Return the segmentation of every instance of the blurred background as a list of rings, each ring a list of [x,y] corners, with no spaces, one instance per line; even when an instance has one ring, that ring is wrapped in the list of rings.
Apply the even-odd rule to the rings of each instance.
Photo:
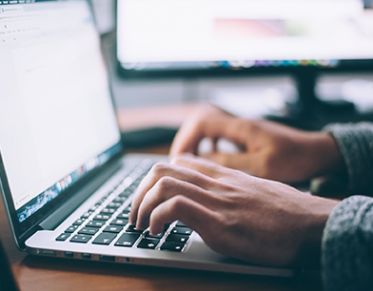
[[[316,129],[327,123],[335,121],[353,121],[370,119],[373,108],[373,21],[372,0],[285,0],[280,2],[275,0],[214,0],[106,0],[91,0],[102,37],[103,44],[112,75],[113,89],[117,104],[120,108],[133,109],[198,103],[207,101],[237,115],[252,118],[267,117],[305,128]]]

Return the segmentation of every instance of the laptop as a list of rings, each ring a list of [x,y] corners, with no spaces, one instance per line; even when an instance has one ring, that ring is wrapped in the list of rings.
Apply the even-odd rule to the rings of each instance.
[[[45,1],[0,1],[0,176],[3,196],[15,241],[20,249],[33,255],[79,260],[167,267],[286,277],[293,275],[293,270],[250,265],[220,255],[210,249],[196,233],[181,222],[177,221],[168,225],[160,235],[152,236],[145,230],[139,230],[128,224],[132,196],[138,185],[155,162],[168,160],[166,156],[138,155],[123,155],[126,141],[121,139],[109,85],[109,80],[89,4],[85,0],[65,1]]]

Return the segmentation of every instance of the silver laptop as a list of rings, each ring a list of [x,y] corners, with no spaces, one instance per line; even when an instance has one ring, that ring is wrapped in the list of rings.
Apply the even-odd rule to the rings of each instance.
[[[197,234],[181,222],[177,221],[166,226],[162,234],[153,237],[145,230],[138,230],[128,224],[132,196],[137,186],[155,162],[168,157],[140,155],[122,155],[126,142],[122,141],[111,96],[108,77],[100,47],[100,40],[95,28],[90,9],[86,1],[0,1],[0,173],[3,197],[16,242],[22,250],[34,255],[72,259],[206,270],[277,276],[292,276],[293,270],[249,265],[221,256],[210,249]]]

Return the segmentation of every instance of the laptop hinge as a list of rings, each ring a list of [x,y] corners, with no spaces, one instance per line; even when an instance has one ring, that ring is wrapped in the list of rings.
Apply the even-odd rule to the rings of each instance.
[[[112,164],[95,177],[88,183],[75,192],[75,194],[60,207],[40,223],[39,226],[44,230],[53,230],[59,225],[70,215],[88,198],[112,176],[122,165],[120,161],[116,161],[116,162]]]

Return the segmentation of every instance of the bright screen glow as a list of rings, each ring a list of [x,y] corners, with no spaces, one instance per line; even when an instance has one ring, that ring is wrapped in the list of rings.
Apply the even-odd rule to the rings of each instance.
[[[88,6],[85,1],[64,1],[60,2],[48,2],[20,5],[0,5],[0,148],[16,210],[29,205],[19,220],[24,219],[41,207],[82,175],[104,161],[108,157],[101,155],[119,142],[120,137],[111,100],[105,66],[101,55],[99,39],[94,27]],[[27,205],[32,202],[40,204]]]
[[[158,69],[182,66],[232,64],[240,64],[247,67],[263,64],[272,65],[295,65],[333,65],[339,60],[373,59],[373,16],[364,12],[362,0],[189,0],[118,0],[118,58],[125,69]]]

